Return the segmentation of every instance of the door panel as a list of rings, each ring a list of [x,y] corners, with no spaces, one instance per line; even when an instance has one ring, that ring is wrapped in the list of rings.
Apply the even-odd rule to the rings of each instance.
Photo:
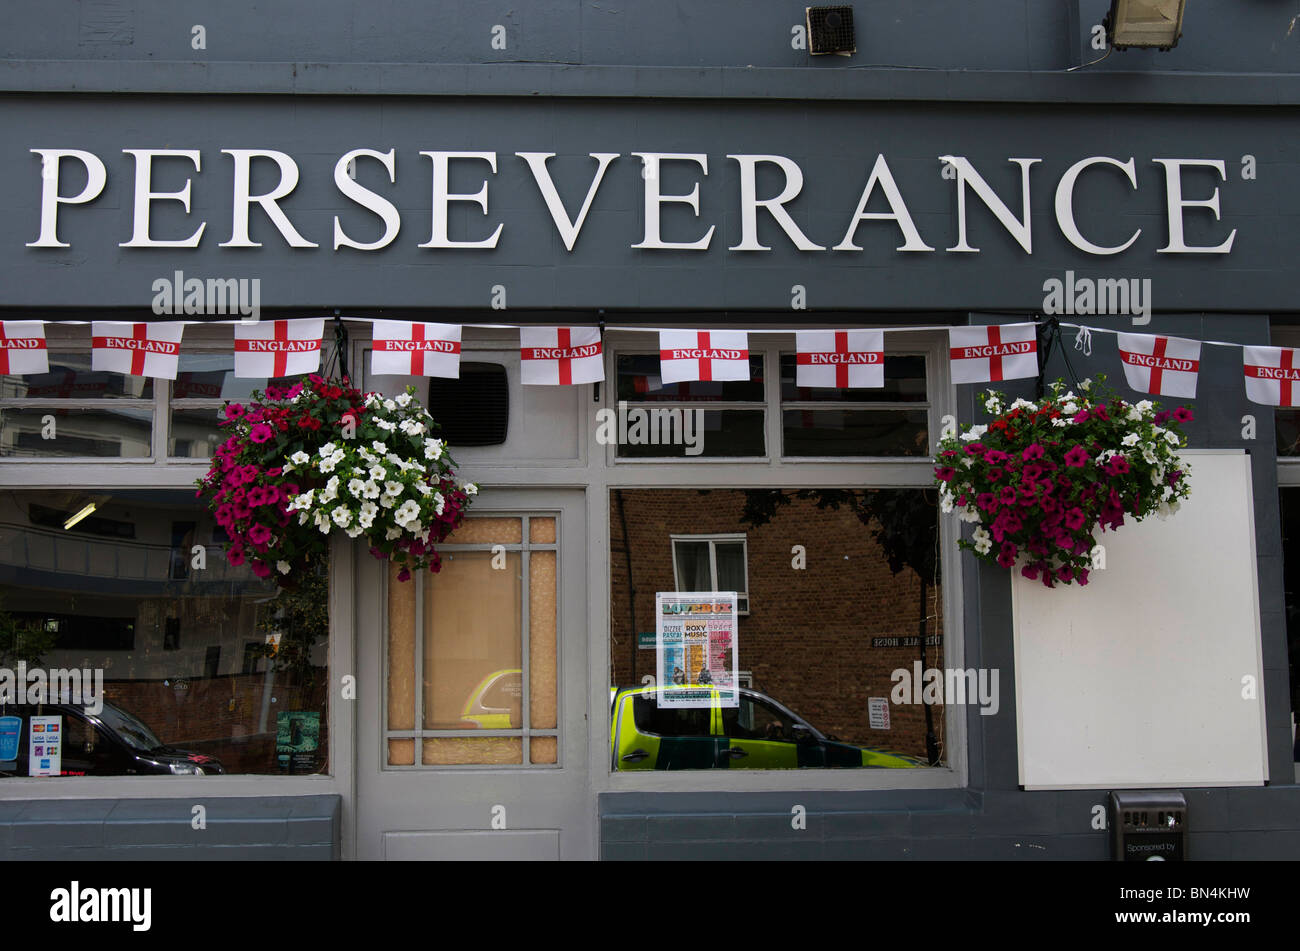
[[[439,547],[443,566],[438,574],[401,583],[386,564],[359,557],[357,584],[360,704],[358,738],[357,853],[360,858],[428,858],[492,856],[595,858],[595,802],[587,784],[588,726],[586,719],[586,556],[585,501],[582,492],[483,491],[463,527]]]

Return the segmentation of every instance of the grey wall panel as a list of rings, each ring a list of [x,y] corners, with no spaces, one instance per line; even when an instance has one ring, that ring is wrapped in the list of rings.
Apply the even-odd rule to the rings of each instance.
[[[336,795],[292,797],[204,798],[204,828],[194,828],[194,798],[98,800],[63,799],[10,801],[0,804],[0,860],[334,860],[339,859],[341,799]]]

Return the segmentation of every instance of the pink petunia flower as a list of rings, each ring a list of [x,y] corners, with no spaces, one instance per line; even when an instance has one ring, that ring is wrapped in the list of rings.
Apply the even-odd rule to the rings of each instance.
[[[1076,468],[1082,468],[1090,461],[1090,457],[1086,449],[1081,446],[1075,446],[1065,454],[1065,462],[1067,467]]]

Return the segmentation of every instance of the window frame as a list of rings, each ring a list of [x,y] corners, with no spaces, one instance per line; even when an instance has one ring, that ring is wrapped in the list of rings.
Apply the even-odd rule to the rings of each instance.
[[[746,616],[750,614],[750,604],[748,568],[748,544],[747,533],[736,533],[706,534],[698,535],[670,534],[675,590],[679,592],[685,591],[682,585],[677,558],[677,542],[692,543],[708,542],[711,579],[712,587],[704,589],[708,591],[717,591],[726,590],[719,587],[717,563],[717,543],[741,543],[745,585],[743,591],[737,590],[737,615]],[[743,610],[739,606],[739,602],[743,599],[745,606]]]
[[[328,706],[328,773],[315,775],[242,774],[197,777],[177,776],[59,776],[57,789],[44,777],[8,777],[0,781],[0,802],[49,797],[128,799],[175,797],[200,799],[259,796],[299,796],[333,794],[348,798],[355,783],[355,753],[354,716],[347,703],[331,702]],[[0,488],[11,490],[53,490],[111,491],[137,489],[195,489],[195,483],[209,471],[209,458],[168,457],[165,452],[169,418],[170,381],[155,380],[155,396],[141,402],[154,410],[150,457],[0,457]],[[354,553],[348,539],[333,539],[330,554],[328,669],[332,678],[354,669],[353,587]],[[46,321],[47,345],[51,352],[89,352],[88,323]],[[188,325],[182,341],[183,352],[222,352],[233,333],[233,324]],[[103,409],[104,400],[69,400],[56,403],[61,408],[78,408],[88,403]],[[3,400],[0,405],[11,406],[40,402],[17,398]],[[149,315],[131,315],[117,319],[150,319]]]
[[[605,694],[609,686],[607,672],[594,673],[598,663],[610,666],[612,576],[604,560],[590,559],[590,591],[603,593],[593,611],[588,633],[595,682],[602,687],[590,699],[590,717],[598,723],[604,706],[603,745],[594,743],[589,774],[597,792],[777,792],[801,794],[809,790],[880,791],[914,789],[961,789],[969,785],[969,734],[965,708],[946,706],[942,726],[946,766],[909,770],[836,769],[655,771],[611,769],[612,728]],[[609,445],[602,460],[598,452],[592,457],[588,490],[594,496],[593,542],[608,554],[615,522],[614,490],[684,488],[736,489],[797,487],[925,489],[933,486],[933,464],[931,456],[817,458],[772,456],[760,460],[710,456],[696,459],[629,459],[616,457]],[[887,353],[924,354],[926,362],[928,431],[938,434],[945,416],[957,415],[958,398],[947,365],[948,339],[945,316],[937,315],[923,330],[898,330],[886,336]],[[965,658],[963,585],[974,581],[977,568],[956,549],[961,527],[953,519],[939,518],[939,537],[943,569],[944,657]],[[654,350],[655,330],[621,331],[606,337],[606,380],[613,379],[618,353]],[[751,334],[748,349],[768,353],[766,366],[794,347],[794,330]],[[876,315],[849,316],[832,324],[809,321],[807,329],[840,329],[900,325]],[[594,412],[601,407],[616,409],[615,387],[608,385],[594,402],[588,402],[588,424],[595,430]],[[767,374],[767,408],[780,405],[779,372]],[[780,416],[767,412],[767,446],[780,445]],[[720,327],[736,327],[701,314],[698,320]],[[744,471],[733,468],[736,461],[745,465]]]

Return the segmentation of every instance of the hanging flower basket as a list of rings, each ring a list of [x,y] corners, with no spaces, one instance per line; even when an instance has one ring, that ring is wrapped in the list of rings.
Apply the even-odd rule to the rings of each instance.
[[[1180,427],[1194,418],[1185,406],[1169,412],[1148,400],[1131,404],[1086,380],[1075,394],[1061,380],[1050,386],[1050,395],[1036,402],[1018,399],[1008,406],[1002,393],[991,391],[980,394],[986,410],[995,417],[988,425],[962,426],[962,432],[941,438],[935,461],[941,508],[976,526],[970,539],[959,539],[959,546],[1005,568],[1019,567],[1024,576],[1053,588],[1056,582],[1087,584],[1098,531],[1117,530],[1129,516],[1138,522],[1152,513],[1162,519],[1174,513],[1189,494],[1189,468],[1177,452],[1187,444]]]
[[[444,443],[433,435],[438,426],[414,396],[414,388],[390,400],[376,393],[363,394],[348,383],[311,375],[289,388],[267,387],[246,404],[226,402],[222,426],[230,435],[216,451],[208,474],[198,482],[198,497],[206,499],[217,523],[228,533],[227,558],[233,566],[248,562],[256,575],[290,588],[312,563],[326,554],[331,532],[366,538],[372,555],[401,565],[400,581],[425,568],[436,572],[441,564],[435,548],[459,525],[478,486],[457,480]]]

